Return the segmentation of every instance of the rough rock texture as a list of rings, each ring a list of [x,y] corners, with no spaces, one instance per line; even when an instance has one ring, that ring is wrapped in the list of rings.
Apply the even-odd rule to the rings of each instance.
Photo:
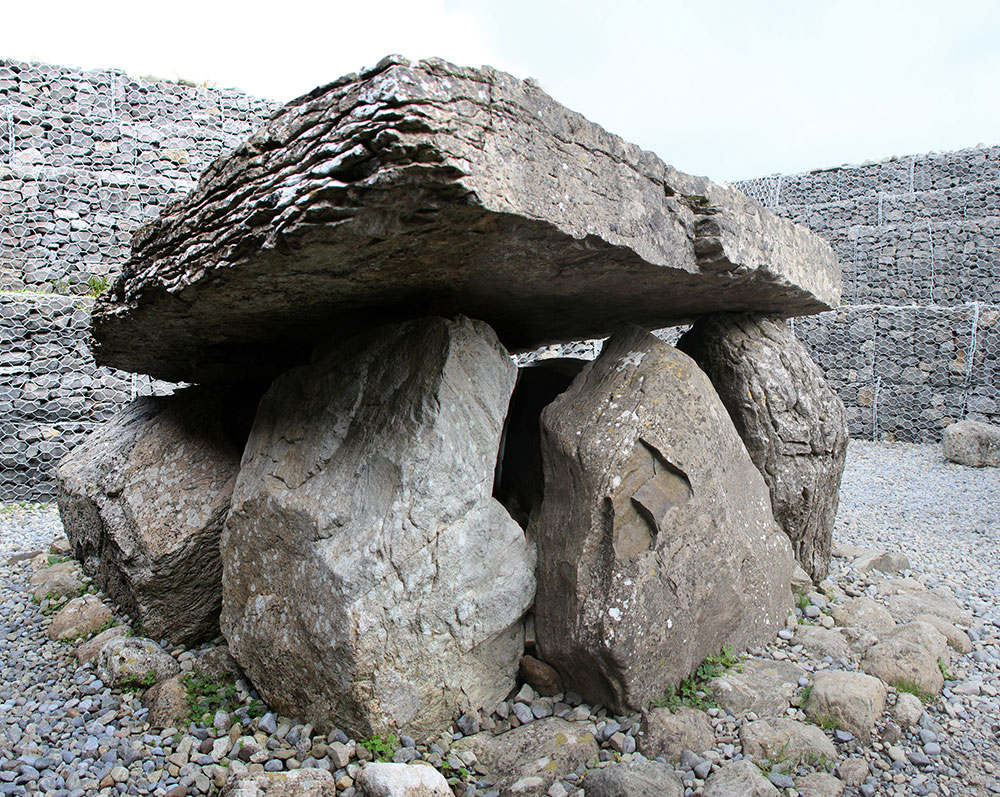
[[[936,615],[930,614],[920,614],[915,617],[915,621],[926,623],[932,626],[946,638],[948,646],[960,654],[970,653],[973,648],[971,640],[968,634],[946,620]]]
[[[118,625],[106,629],[90,639],[80,644],[75,651],[76,658],[79,665],[87,664],[95,659],[98,655],[103,647],[111,640],[125,635],[128,628],[123,625]]]
[[[254,773],[231,771],[222,789],[220,797],[336,797],[337,791],[334,776],[328,771],[317,768],[304,768],[293,771],[279,772],[258,772]]]
[[[739,734],[744,754],[753,756],[754,760],[760,762],[770,761],[776,763],[786,762],[796,766],[801,763],[814,764],[825,761],[831,761],[837,759],[837,750],[821,729],[813,725],[786,718],[766,718],[744,724],[741,728]]]
[[[942,438],[942,448],[945,458],[956,463],[973,467],[1000,466],[1000,427],[974,420],[965,420],[950,425],[944,430]]]
[[[973,622],[973,616],[958,603],[952,594],[943,587],[930,590],[913,592],[905,592],[890,596],[886,601],[889,613],[899,622],[909,622],[924,614],[934,615],[950,623],[968,628]]]
[[[293,102],[234,153],[213,163],[192,193],[135,235],[132,255],[114,289],[99,300],[94,320],[97,362],[173,380],[205,381],[236,364],[273,357],[337,319],[343,325],[382,322],[405,315],[460,312],[489,322],[512,350],[550,342],[603,336],[626,320],[657,328],[723,308],[796,315],[827,310],[839,301],[840,271],[831,249],[821,238],[769,213],[737,191],[679,172],[562,106],[533,85],[492,69],[461,68],[436,59],[413,64],[394,56],[361,75],[348,75]]]
[[[705,797],[778,797],[779,792],[761,773],[755,764],[747,760],[741,760],[726,765],[715,773],[707,780],[703,793]]]
[[[795,779],[795,788],[800,797],[840,797],[844,789],[844,783],[839,779],[827,773],[815,772],[799,777]]]
[[[515,378],[515,368],[490,328],[480,322],[431,318],[389,326],[322,347],[314,363],[284,373],[263,397],[246,450],[221,544],[225,566],[222,625],[230,650],[273,709],[325,728],[333,724],[364,737],[401,728],[417,738],[438,734],[462,711],[497,704],[512,687],[523,648],[522,618],[534,594],[534,550],[519,527],[491,495],[501,428]]]
[[[737,714],[752,712],[759,716],[778,715],[783,714],[790,704],[793,695],[798,686],[798,680],[806,675],[806,671],[794,663],[767,659],[750,658],[741,662],[739,666],[731,669],[721,676],[711,679],[706,686],[720,707],[731,710]]]
[[[710,718],[706,712],[686,706],[681,706],[675,711],[665,708],[654,708],[643,715],[642,728],[638,743],[641,752],[648,758],[662,757],[670,761],[678,761],[683,751],[688,750],[698,753],[711,749],[715,744],[715,737]]]
[[[924,708],[923,704],[918,697],[910,693],[904,692],[899,692],[896,703],[893,707],[892,711],[892,715],[902,728],[908,728],[917,725],[924,712]]]
[[[39,602],[46,598],[67,598],[79,596],[84,590],[85,586],[81,580],[78,566],[67,570],[60,569],[56,566],[35,573],[31,578],[31,583],[34,584],[33,597],[35,601]]]
[[[472,751],[497,789],[502,790],[519,781],[533,779],[539,781],[530,793],[544,795],[553,782],[582,765],[592,763],[598,756],[599,748],[594,737],[595,728],[590,722],[571,722],[555,717],[534,721],[498,736],[485,732],[463,738],[452,745],[452,752]]]
[[[112,613],[99,598],[90,594],[84,595],[70,600],[54,617],[48,631],[51,640],[69,640],[89,634],[99,629],[113,619]]]
[[[821,671],[816,674],[804,710],[812,718],[819,720],[833,720],[840,727],[867,741],[884,708],[887,694],[886,687],[878,678],[860,673],[841,671]]]
[[[541,656],[561,672],[568,687],[621,713],[644,707],[670,683],[677,683],[710,654],[729,644],[737,649],[772,637],[783,623],[791,601],[789,582],[792,560],[789,542],[774,523],[766,488],[706,375],[685,355],[637,327],[626,327],[607,341],[604,350],[542,414],[545,493],[541,509],[529,532],[538,543],[538,592],[534,611]]]
[[[726,407],[752,459],[768,485],[775,519],[791,540],[796,559],[817,584],[829,571],[832,536],[848,439],[845,407],[805,348],[784,321],[759,315],[726,313],[702,317],[679,341],[677,347],[689,354],[708,375]]]
[[[831,612],[834,619],[838,625],[846,627],[859,627],[871,632],[875,637],[879,638],[891,632],[895,625],[895,621],[889,611],[881,604],[867,597],[859,597],[849,599],[834,607]]]
[[[901,552],[889,552],[875,551],[869,554],[859,557],[854,563],[854,567],[860,572],[864,573],[873,570],[877,570],[890,575],[900,573],[910,568],[910,563],[907,556]]]
[[[519,679],[533,688],[540,696],[552,696],[563,693],[562,683],[557,671],[548,664],[529,655],[525,655],[521,659],[519,665]]]
[[[432,766],[397,763],[370,763],[363,768],[357,778],[357,785],[365,797],[453,797],[453,792],[443,775]]]
[[[915,686],[931,694],[938,694],[944,685],[944,679],[939,662],[946,666],[950,660],[946,637],[933,626],[925,622],[915,621],[898,627],[890,634],[869,649],[861,665],[865,671],[894,686],[904,685],[911,688]]]
[[[217,635],[221,597],[221,566],[218,547],[254,402],[242,400],[219,389],[190,388],[171,396],[140,398],[109,421],[61,461],[58,471],[60,515],[76,556],[86,570],[124,612],[139,621],[149,635],[183,644]]]
[[[180,668],[176,660],[158,645],[150,639],[138,637],[119,637],[111,640],[102,647],[97,659],[97,671],[101,679],[110,686],[119,688],[141,686],[150,686],[173,676],[179,672]]]
[[[153,728],[160,729],[171,727],[185,727],[190,708],[187,698],[187,689],[180,675],[175,675],[152,686],[143,693],[142,704],[149,709],[146,720]]]
[[[839,630],[801,624],[796,627],[794,638],[795,644],[801,644],[808,650],[821,656],[829,656],[833,659],[849,659],[851,652],[847,639]]]
[[[681,780],[671,767],[658,762],[636,758],[631,761],[614,763],[602,768],[588,771],[585,780],[585,790],[587,797],[684,797],[684,788]]]

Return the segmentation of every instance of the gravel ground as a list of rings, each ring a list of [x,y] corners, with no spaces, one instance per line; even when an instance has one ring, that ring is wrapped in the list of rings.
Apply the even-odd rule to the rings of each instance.
[[[947,586],[975,617],[970,636],[974,642],[973,653],[957,658],[952,667],[966,684],[981,682],[987,686],[983,694],[961,695],[954,691],[974,691],[956,684],[946,685],[942,698],[929,705],[927,712],[961,774],[945,779],[952,783],[951,794],[1000,794],[1000,705],[996,696],[1000,682],[1000,469],[966,467],[946,462],[937,445],[867,443],[852,440],[842,487],[835,537],[837,542],[906,553],[915,570],[925,575],[927,587]]]
[[[868,762],[865,782],[846,788],[844,795],[1000,795],[1000,704],[1000,469],[971,469],[945,463],[936,446],[853,442],[849,451],[835,542],[904,553],[928,587],[946,585],[976,617],[970,632],[975,649],[951,663],[956,679],[947,683],[942,696],[929,704],[919,727],[886,742],[884,721],[879,739],[866,746],[839,731],[827,733],[838,746],[839,773],[847,760]],[[155,732],[145,723],[138,695],[109,690],[97,677],[93,664],[77,667],[72,646],[47,639],[48,615],[29,596],[30,552],[45,551],[62,530],[56,511],[50,507],[0,505],[0,794],[40,794],[49,797],[126,794],[215,794],[227,771],[210,754],[227,732],[203,726]],[[332,770],[348,796],[364,752],[340,732],[310,739],[310,730],[268,714],[261,720],[247,720],[228,736],[256,734],[263,750],[254,761],[271,770],[317,765]],[[706,773],[742,756],[735,741],[738,729],[748,718],[711,710],[717,748],[687,762],[691,770],[679,769],[689,795],[700,795]],[[608,718],[602,710],[595,716],[603,761],[631,757],[638,718]],[[785,636],[755,655],[793,661],[811,671],[842,664],[813,657]],[[877,580],[853,570],[849,559],[836,559],[830,579],[847,594],[875,594]],[[436,745],[415,747],[412,740],[402,739],[395,760],[449,761],[447,734]],[[795,797],[794,780],[809,773],[802,769],[786,774],[774,772],[771,779],[786,797]],[[550,795],[579,793],[580,771],[553,785]],[[553,700],[531,699],[530,690],[526,700],[537,717],[553,713]],[[467,793],[498,795],[484,780]],[[573,718],[588,716],[589,706],[573,709]],[[556,713],[568,714],[570,706],[556,701]],[[509,700],[508,710],[515,715],[519,709]]]

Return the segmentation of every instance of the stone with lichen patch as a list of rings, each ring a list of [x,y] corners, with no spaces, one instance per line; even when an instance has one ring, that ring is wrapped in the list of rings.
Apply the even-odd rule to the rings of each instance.
[[[560,672],[567,687],[620,713],[643,709],[726,644],[736,649],[772,639],[784,622],[791,604],[790,577],[792,559],[790,543],[774,522],[767,489],[708,378],[689,357],[640,328],[628,326],[613,335],[602,352],[542,414],[545,489],[541,507],[528,532],[538,545],[538,590],[534,609],[540,655]]]

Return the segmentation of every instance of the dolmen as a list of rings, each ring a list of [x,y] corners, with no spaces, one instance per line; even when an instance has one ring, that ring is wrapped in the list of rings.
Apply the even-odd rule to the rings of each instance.
[[[391,57],[294,100],[234,152],[210,165],[194,190],[134,236],[131,260],[94,309],[92,348],[99,364],[191,384],[167,398],[140,399],[61,462],[59,508],[78,559],[122,609],[170,642],[223,635],[247,676],[272,708],[321,728],[339,727],[359,736],[398,731],[431,739],[463,712],[490,711],[512,691],[525,648],[557,671],[565,688],[617,711],[642,710],[722,646],[748,647],[770,639],[787,619],[795,559],[818,581],[826,572],[846,437],[843,408],[781,319],[832,309],[839,302],[840,270],[828,244],[729,188],[684,174],[558,104],[533,84],[497,71]],[[594,362],[540,360],[518,369],[511,355],[551,343],[611,336]],[[649,331],[688,322],[695,326],[676,349]]]

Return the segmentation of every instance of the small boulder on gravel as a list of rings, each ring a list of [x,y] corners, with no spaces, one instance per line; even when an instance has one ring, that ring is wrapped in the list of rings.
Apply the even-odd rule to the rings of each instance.
[[[45,576],[39,579],[33,593],[34,600],[39,602],[47,598],[69,598],[79,596],[85,587],[77,572],[54,571],[51,567],[39,572],[34,576]]]
[[[893,707],[892,711],[892,715],[902,728],[910,728],[917,725],[924,711],[923,703],[915,695],[901,691],[898,696],[896,703]]]
[[[335,779],[331,773],[319,768],[303,768],[293,771],[269,772],[230,772],[222,789],[220,797],[336,797],[337,791]]]
[[[790,704],[800,678],[807,674],[804,669],[790,662],[750,657],[722,675],[710,680],[706,686],[721,708],[732,710],[736,714],[753,712],[760,716],[783,714]]]
[[[947,664],[949,660],[946,638],[934,626],[923,622],[915,621],[901,626],[893,633],[871,647],[861,663],[861,667],[864,671],[881,679],[891,685],[901,688],[918,688],[931,694],[938,694],[945,683],[940,664]]]
[[[640,750],[645,757],[652,759],[661,757],[673,762],[679,761],[682,752],[688,749],[698,754],[715,746],[715,734],[709,717],[706,712],[686,706],[680,706],[676,711],[666,708],[653,708],[644,714],[638,744]]]
[[[1000,467],[1000,428],[983,422],[972,420],[963,420],[947,427],[942,434],[942,447],[945,458],[954,463],[974,467]]]
[[[145,691],[142,698],[142,704],[149,709],[146,720],[153,728],[160,729],[170,727],[184,727],[190,710],[187,698],[187,690],[179,674],[154,685]]]
[[[967,633],[941,617],[930,614],[922,614],[915,618],[915,622],[923,622],[932,626],[946,638],[948,646],[960,654],[972,652],[972,642]]]
[[[840,761],[836,769],[837,775],[847,786],[854,787],[861,785],[869,775],[870,767],[867,761],[861,755],[856,755]]]
[[[880,638],[892,630],[896,624],[891,613],[883,606],[870,598],[864,597],[856,597],[848,600],[832,609],[832,615],[837,625],[848,627],[862,627],[871,632],[875,637]]]
[[[844,789],[844,782],[829,774],[816,772],[799,777],[795,779],[795,789],[801,797],[840,797]]]
[[[905,623],[914,620],[922,614],[933,614],[955,625],[969,627],[973,621],[972,615],[958,603],[950,592],[942,587],[936,589],[919,592],[900,593],[887,598],[886,603],[888,610],[897,621]]]
[[[614,763],[602,768],[589,770],[586,775],[584,783],[587,797],[683,797],[684,793],[683,783],[671,767],[661,763],[638,757],[631,760]]]
[[[711,776],[706,782],[703,793],[704,797],[778,797],[779,792],[761,773],[755,764],[747,760],[740,760],[726,765]]]
[[[97,658],[97,671],[100,678],[107,684],[113,687],[143,686],[148,687],[177,674],[180,668],[176,660],[161,648],[152,640],[139,637],[119,637],[108,642],[102,649]]]
[[[112,613],[104,603],[94,595],[87,594],[72,599],[55,615],[49,628],[49,637],[54,640],[68,640],[88,635],[98,630],[112,619]]]
[[[796,766],[800,764],[812,764],[835,759],[837,755],[835,747],[819,727],[787,718],[766,718],[743,724],[739,734],[744,754],[753,756],[756,762],[786,763]]]
[[[875,570],[888,574],[897,574],[910,569],[910,563],[907,557],[902,552],[890,552],[876,551],[860,556],[854,561],[853,565],[860,573],[866,573]]]
[[[450,748],[457,755],[464,751],[472,752],[496,787],[502,790],[521,780],[528,779],[539,780],[530,793],[544,794],[552,783],[582,765],[591,763],[598,757],[599,749],[595,736],[595,726],[589,722],[570,722],[554,716],[532,722],[497,736],[487,731],[458,740]]]
[[[793,640],[795,644],[801,644],[810,653],[820,658],[828,656],[834,659],[849,659],[851,655],[850,647],[847,639],[841,631],[834,629],[828,629],[818,626],[800,624],[795,631]]]
[[[113,639],[124,636],[128,630],[128,627],[124,625],[116,625],[102,631],[92,638],[81,643],[77,648],[75,653],[78,664],[83,665],[93,661],[108,642]]]
[[[816,673],[804,710],[809,717],[818,721],[832,720],[841,728],[863,739],[868,739],[884,709],[887,696],[886,686],[878,679],[862,673],[826,670]]]
[[[543,696],[553,696],[563,692],[561,679],[557,671],[546,663],[530,655],[526,655],[521,658],[519,666],[519,679],[531,686],[539,694]]]
[[[49,596],[60,597],[74,597],[80,594],[84,589],[84,585],[81,579],[81,572],[79,564],[73,560],[68,560],[44,567],[32,573],[29,579],[30,585],[34,587],[33,597],[36,601],[40,601]],[[49,561],[47,556],[44,561]]]
[[[357,779],[357,785],[365,797],[453,797],[453,793],[444,776],[436,769],[427,765],[396,763],[369,763],[361,771]]]

